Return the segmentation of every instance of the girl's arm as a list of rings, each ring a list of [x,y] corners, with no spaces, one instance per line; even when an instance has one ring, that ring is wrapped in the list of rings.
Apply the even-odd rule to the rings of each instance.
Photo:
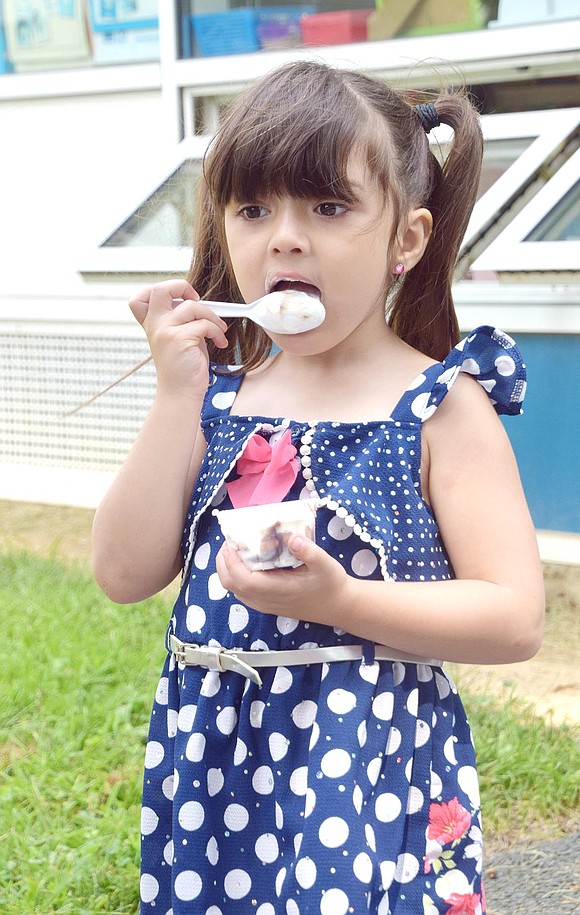
[[[291,571],[249,573],[232,550],[221,550],[218,567],[223,584],[241,599],[260,610],[326,623],[370,640],[416,655],[466,663],[505,663],[530,658],[539,648],[543,631],[544,595],[542,573],[533,526],[527,509],[513,453],[502,426],[482,389],[472,380],[460,377],[433,417],[425,423],[423,447],[426,451],[428,479],[423,481],[456,574],[456,580],[432,582],[392,582],[359,580],[347,575],[339,563],[310,541],[294,538],[289,546],[306,565]]]
[[[200,413],[208,381],[208,360],[204,338],[211,337],[218,346],[226,346],[225,323],[208,309],[197,304],[198,294],[185,281],[170,281],[147,289],[131,303],[132,311],[145,328],[157,370],[157,393],[150,412],[132,449],[96,513],[93,528],[93,568],[97,581],[110,598],[121,603],[138,601],[160,590],[174,579],[181,567],[180,544],[188,502],[205,449],[204,437],[199,428]]]

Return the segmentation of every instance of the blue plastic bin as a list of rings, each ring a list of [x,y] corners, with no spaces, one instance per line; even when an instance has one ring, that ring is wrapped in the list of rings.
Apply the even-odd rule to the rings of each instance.
[[[196,14],[190,17],[194,50],[201,56],[216,56],[255,52],[264,47],[287,46],[291,43],[300,44],[298,23],[301,17],[316,11],[316,7],[311,5],[292,7],[277,7],[243,8],[213,13]],[[184,50],[189,49],[184,41]]]
[[[191,19],[194,41],[197,45],[197,50],[200,56],[212,56],[227,55],[252,52],[259,50],[260,46],[256,30],[256,10],[248,8],[241,8],[222,12],[192,15]]]

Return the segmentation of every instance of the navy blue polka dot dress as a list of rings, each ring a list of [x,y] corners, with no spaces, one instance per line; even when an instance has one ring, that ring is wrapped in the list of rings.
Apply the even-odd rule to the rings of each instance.
[[[440,666],[375,660],[367,652],[364,660],[261,668],[262,688],[239,674],[181,665],[169,654],[156,692],[146,753],[142,818],[141,915],[343,915],[370,912],[380,915],[483,915],[485,908],[481,878],[482,843],[479,794],[472,737],[456,688]],[[241,377],[230,372],[212,375],[201,418],[209,448],[194,489],[183,544],[186,571],[168,630],[185,642],[257,651],[360,643],[360,639],[333,627],[255,612],[223,589],[214,566],[222,536],[212,509],[230,507],[225,482],[235,477],[236,462],[255,433],[272,442],[289,428],[301,462],[301,472],[287,498],[320,497],[315,539],[356,578],[425,581],[451,579],[453,572],[434,517],[420,492],[421,425],[433,415],[461,370],[476,377],[501,413],[519,413],[525,389],[525,368],[512,339],[497,330],[483,326],[460,343],[443,362],[430,367],[411,384],[389,419],[359,423],[295,422],[291,418],[230,415]]]

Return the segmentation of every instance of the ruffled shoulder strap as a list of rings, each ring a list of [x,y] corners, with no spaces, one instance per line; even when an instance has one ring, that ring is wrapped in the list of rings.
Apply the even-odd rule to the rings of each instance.
[[[210,367],[209,384],[204,399],[201,415],[201,422],[203,429],[208,424],[213,422],[221,416],[228,414],[232,406],[244,376],[235,370],[235,366],[225,367],[216,365],[212,363]]]
[[[433,414],[455,382],[460,372],[472,375],[485,390],[498,414],[517,415],[523,411],[521,406],[526,390],[526,371],[522,356],[513,339],[501,330],[488,326],[480,326],[460,341],[443,362],[432,365],[414,380],[402,397],[392,414],[392,419],[401,422],[423,422]]]

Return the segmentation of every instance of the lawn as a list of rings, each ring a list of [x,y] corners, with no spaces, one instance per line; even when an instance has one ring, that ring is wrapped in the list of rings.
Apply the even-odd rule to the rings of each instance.
[[[0,666],[3,684],[0,699],[0,912],[16,915],[79,915],[135,913],[137,909],[139,820],[141,771],[150,704],[164,654],[163,635],[169,612],[168,595],[131,606],[118,607],[102,595],[85,567],[65,566],[60,560],[7,550],[0,552]],[[571,830],[580,800],[580,763],[579,728],[556,727],[534,716],[529,706],[506,694],[502,700],[479,694],[464,697],[476,736],[479,754],[485,822],[491,837],[551,836]]]
[[[163,636],[168,609],[160,598],[124,608],[110,603],[85,571],[66,569],[56,561],[39,559],[26,554],[0,555],[0,665],[3,683],[0,700],[0,811],[0,911],[15,915],[134,913],[137,909],[139,813],[143,752],[152,694],[164,653]]]

